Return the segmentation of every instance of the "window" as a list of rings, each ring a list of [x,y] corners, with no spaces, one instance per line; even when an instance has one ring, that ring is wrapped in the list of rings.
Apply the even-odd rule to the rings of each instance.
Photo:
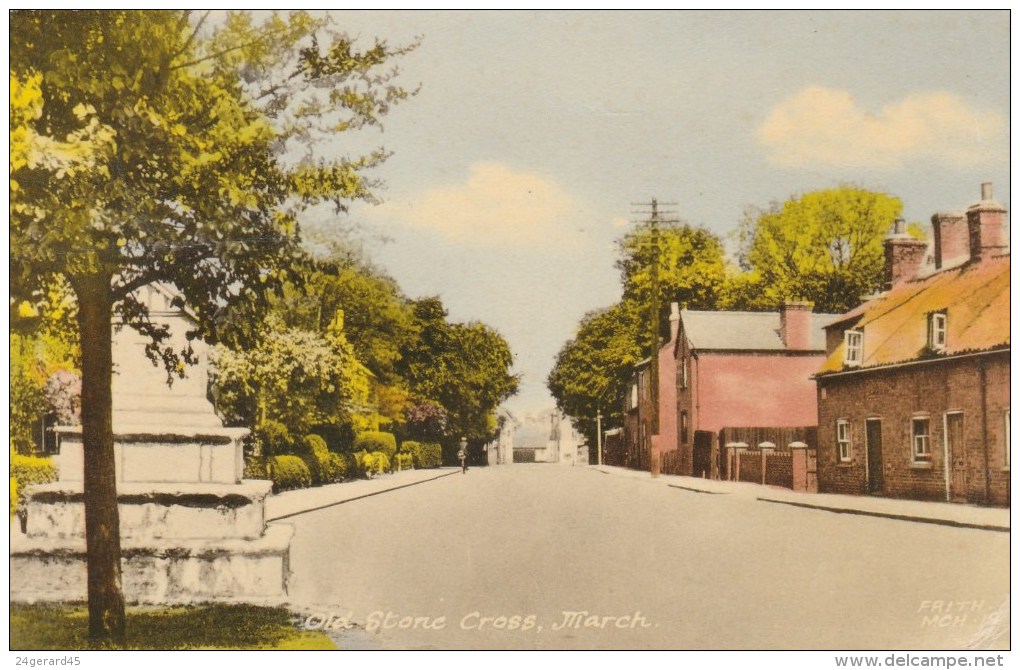
[[[680,412],[680,440],[682,444],[686,444],[688,441],[689,430],[688,423],[688,414],[686,410]]]
[[[935,312],[928,315],[928,346],[930,350],[940,352],[945,350],[946,346],[946,336],[947,316],[945,312]]]
[[[630,391],[630,402],[628,408],[632,409],[638,406],[638,388],[637,384],[632,384]]]
[[[838,452],[838,457],[840,462],[849,462],[851,458],[850,424],[848,420],[841,419],[837,421],[836,428]]]
[[[844,333],[845,347],[845,354],[844,363],[849,366],[857,366],[861,365],[863,358],[863,332],[859,330],[849,330]]]
[[[913,448],[913,458],[915,462],[928,462],[931,460],[930,439],[930,421],[928,417],[916,417],[911,420],[911,429]]]
[[[688,357],[685,356],[681,358],[680,367],[680,388],[687,388],[689,379]]]

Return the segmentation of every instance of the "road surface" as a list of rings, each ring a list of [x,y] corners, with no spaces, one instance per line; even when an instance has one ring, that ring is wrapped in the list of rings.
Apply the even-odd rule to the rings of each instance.
[[[663,486],[660,482],[556,465],[517,464],[485,468],[286,519],[297,530],[292,547],[291,601],[311,626],[325,626],[343,647],[403,649],[877,649],[1004,648],[1008,646],[1009,534],[840,514],[773,504],[733,495],[712,495]]]

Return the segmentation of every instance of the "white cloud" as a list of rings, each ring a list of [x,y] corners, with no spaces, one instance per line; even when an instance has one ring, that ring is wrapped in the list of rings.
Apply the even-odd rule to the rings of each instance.
[[[846,91],[814,86],[804,89],[779,103],[759,129],[758,138],[767,151],[770,162],[785,167],[868,168],[898,170],[915,161],[932,161],[951,166],[970,167],[1002,159],[1008,146],[1006,120],[1000,113],[975,107],[956,95],[946,92],[923,92],[910,94],[874,112],[865,109]]]
[[[574,199],[549,177],[536,172],[517,170],[500,163],[480,162],[472,165],[466,181],[459,185],[428,190],[407,201],[387,203],[379,208],[381,214],[415,227],[430,230],[457,242],[481,246],[547,244],[549,236],[563,230],[577,210]]]

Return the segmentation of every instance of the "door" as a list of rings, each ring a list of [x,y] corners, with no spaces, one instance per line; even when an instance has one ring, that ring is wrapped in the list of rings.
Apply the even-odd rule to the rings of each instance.
[[[866,419],[866,428],[867,471],[868,479],[868,492],[872,494],[881,494],[883,489],[882,444],[882,425],[880,419]]]
[[[945,451],[946,461],[949,465],[947,476],[948,491],[947,498],[950,502],[966,502],[966,456],[963,437],[963,412],[954,412],[945,414]]]
[[[712,443],[714,434],[706,431],[695,431],[694,437],[693,454],[693,476],[703,478],[711,478],[712,474]]]

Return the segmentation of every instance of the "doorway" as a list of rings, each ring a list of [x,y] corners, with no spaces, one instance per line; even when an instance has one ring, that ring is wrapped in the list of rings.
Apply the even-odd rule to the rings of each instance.
[[[866,422],[867,480],[867,489],[869,494],[881,494],[883,490],[882,445],[882,423],[880,418],[868,418]]]
[[[945,455],[947,471],[947,501],[952,502],[966,502],[966,456],[963,437],[963,412],[952,412],[945,415]]]

